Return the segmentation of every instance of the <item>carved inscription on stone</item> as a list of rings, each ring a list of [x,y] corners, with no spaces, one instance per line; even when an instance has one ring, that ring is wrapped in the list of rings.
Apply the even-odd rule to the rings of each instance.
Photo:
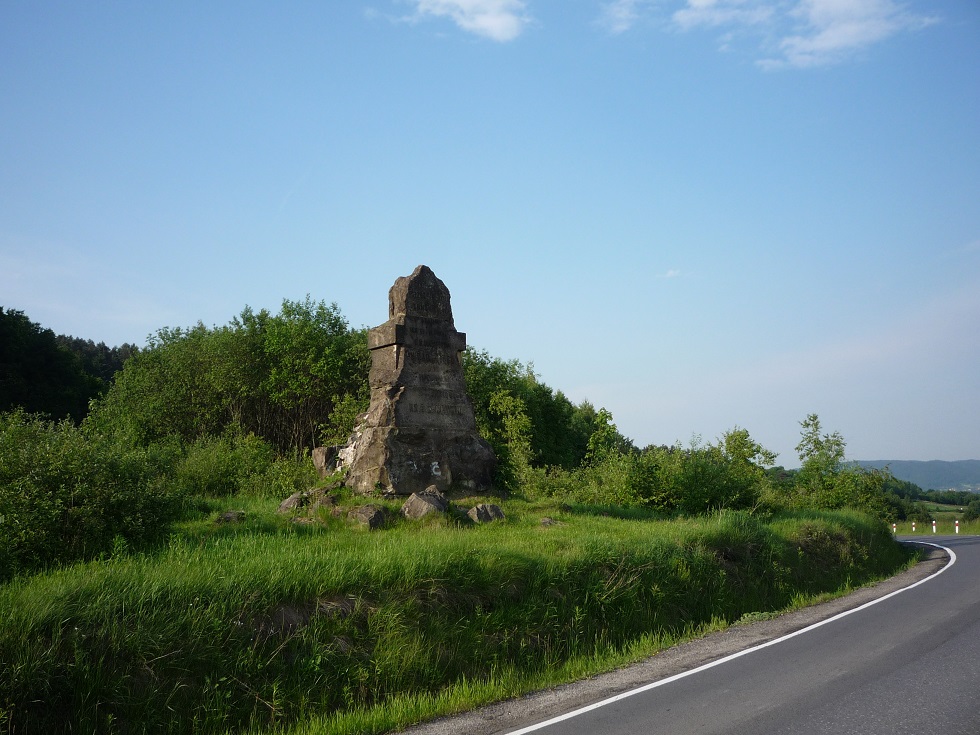
[[[458,488],[477,493],[488,490],[496,460],[491,449],[477,432],[472,404],[466,393],[460,355],[466,345],[465,334],[455,330],[448,289],[427,266],[419,266],[410,276],[397,279],[389,293],[389,321],[369,331],[368,340],[372,361],[370,375],[371,403],[354,436],[340,454],[342,465],[347,468],[347,485],[363,493],[379,490],[389,494],[409,495],[433,485],[443,492]]]

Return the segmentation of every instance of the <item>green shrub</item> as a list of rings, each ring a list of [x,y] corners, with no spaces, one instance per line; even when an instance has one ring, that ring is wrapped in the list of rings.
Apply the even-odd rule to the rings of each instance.
[[[593,462],[571,472],[549,471],[538,476],[530,485],[529,496],[548,495],[582,503],[644,506],[665,512],[698,515],[722,509],[748,509],[756,507],[768,489],[770,482],[763,467],[772,462],[772,455],[753,441],[745,430],[736,429],[725,434],[717,444],[702,445],[697,439],[686,449],[679,446],[651,446],[639,451],[622,451],[615,446],[599,453]]]
[[[169,470],[176,456],[173,446],[165,443],[148,448],[127,447],[96,436],[88,436],[68,421],[52,422],[18,411],[0,415],[0,580],[22,573],[110,552],[124,541],[128,548],[138,548],[161,536],[181,511],[183,495],[170,489]]]
[[[350,329],[336,304],[315,303],[308,297],[303,301],[284,301],[279,315],[247,308],[227,326],[209,328],[200,323],[191,328],[160,329],[141,352],[125,363],[106,395],[94,403],[86,423],[103,434],[124,434],[132,444],[145,445],[175,436],[188,443],[233,429],[258,435],[283,455],[312,447],[323,434],[335,438],[350,428],[355,411],[366,408],[369,357],[365,331]]]
[[[251,434],[246,436],[231,432],[218,437],[204,437],[188,445],[174,472],[175,483],[181,492],[188,497],[208,497],[212,498],[246,494],[262,497],[285,497],[299,489],[306,489],[316,482],[316,473],[307,454],[292,458],[277,457],[272,447],[262,439]]]
[[[291,458],[279,458],[274,461],[258,472],[244,479],[241,488],[242,492],[259,497],[285,498],[298,490],[307,490],[317,481],[317,475],[312,463],[307,455],[299,457]]]
[[[175,469],[175,479],[179,487],[188,495],[214,497],[237,494],[245,482],[254,475],[264,473],[275,459],[272,449],[264,442],[253,435],[243,437],[230,434],[222,436],[201,438],[188,445],[185,454]]]
[[[966,507],[961,520],[968,521],[972,521],[980,518],[980,499],[974,499]]]

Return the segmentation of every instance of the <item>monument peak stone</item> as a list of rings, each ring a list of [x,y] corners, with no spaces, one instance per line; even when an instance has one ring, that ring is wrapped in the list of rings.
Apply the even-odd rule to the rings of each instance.
[[[360,493],[380,492],[391,495],[412,495],[433,485],[442,493],[456,488],[476,493],[489,491],[496,459],[491,448],[477,431],[472,403],[466,392],[460,354],[466,348],[465,334],[455,330],[448,287],[426,266],[419,265],[410,276],[397,278],[389,293],[389,320],[368,332],[368,343],[372,361],[369,377],[371,392],[370,407],[360,420],[352,439],[339,453],[341,467],[347,469],[346,484]]]

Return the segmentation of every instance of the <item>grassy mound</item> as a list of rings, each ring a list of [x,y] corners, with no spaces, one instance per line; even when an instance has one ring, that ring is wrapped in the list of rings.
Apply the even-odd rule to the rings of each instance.
[[[642,514],[514,501],[505,504],[507,521],[480,527],[448,519],[425,523],[401,522],[383,532],[358,531],[325,513],[321,524],[298,525],[276,517],[270,504],[249,508],[245,524],[219,526],[208,520],[185,524],[165,548],[153,554],[127,555],[9,582],[0,592],[0,732],[196,732],[288,730],[292,732],[375,732],[613,666],[652,651],[702,626],[734,621],[749,613],[782,609],[809,596],[860,584],[897,570],[910,559],[882,524],[853,512],[798,513],[762,520],[745,513],[723,512],[707,518],[666,521]]]

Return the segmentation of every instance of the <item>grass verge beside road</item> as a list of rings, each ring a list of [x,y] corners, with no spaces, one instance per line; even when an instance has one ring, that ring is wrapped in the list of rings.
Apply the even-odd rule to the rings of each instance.
[[[209,519],[183,525],[166,548],[151,554],[120,556],[10,582],[0,589],[0,732],[223,732],[358,733],[379,732],[622,665],[689,636],[887,576],[909,562],[912,551],[893,542],[884,524],[852,512],[799,512],[762,519],[743,512],[722,512],[706,518],[663,520],[651,514],[513,500],[504,504],[507,521],[481,527],[449,520],[401,524],[373,534],[349,528],[339,519],[324,517],[322,525],[293,525],[274,515],[274,504],[250,506],[245,524],[217,526]]]

